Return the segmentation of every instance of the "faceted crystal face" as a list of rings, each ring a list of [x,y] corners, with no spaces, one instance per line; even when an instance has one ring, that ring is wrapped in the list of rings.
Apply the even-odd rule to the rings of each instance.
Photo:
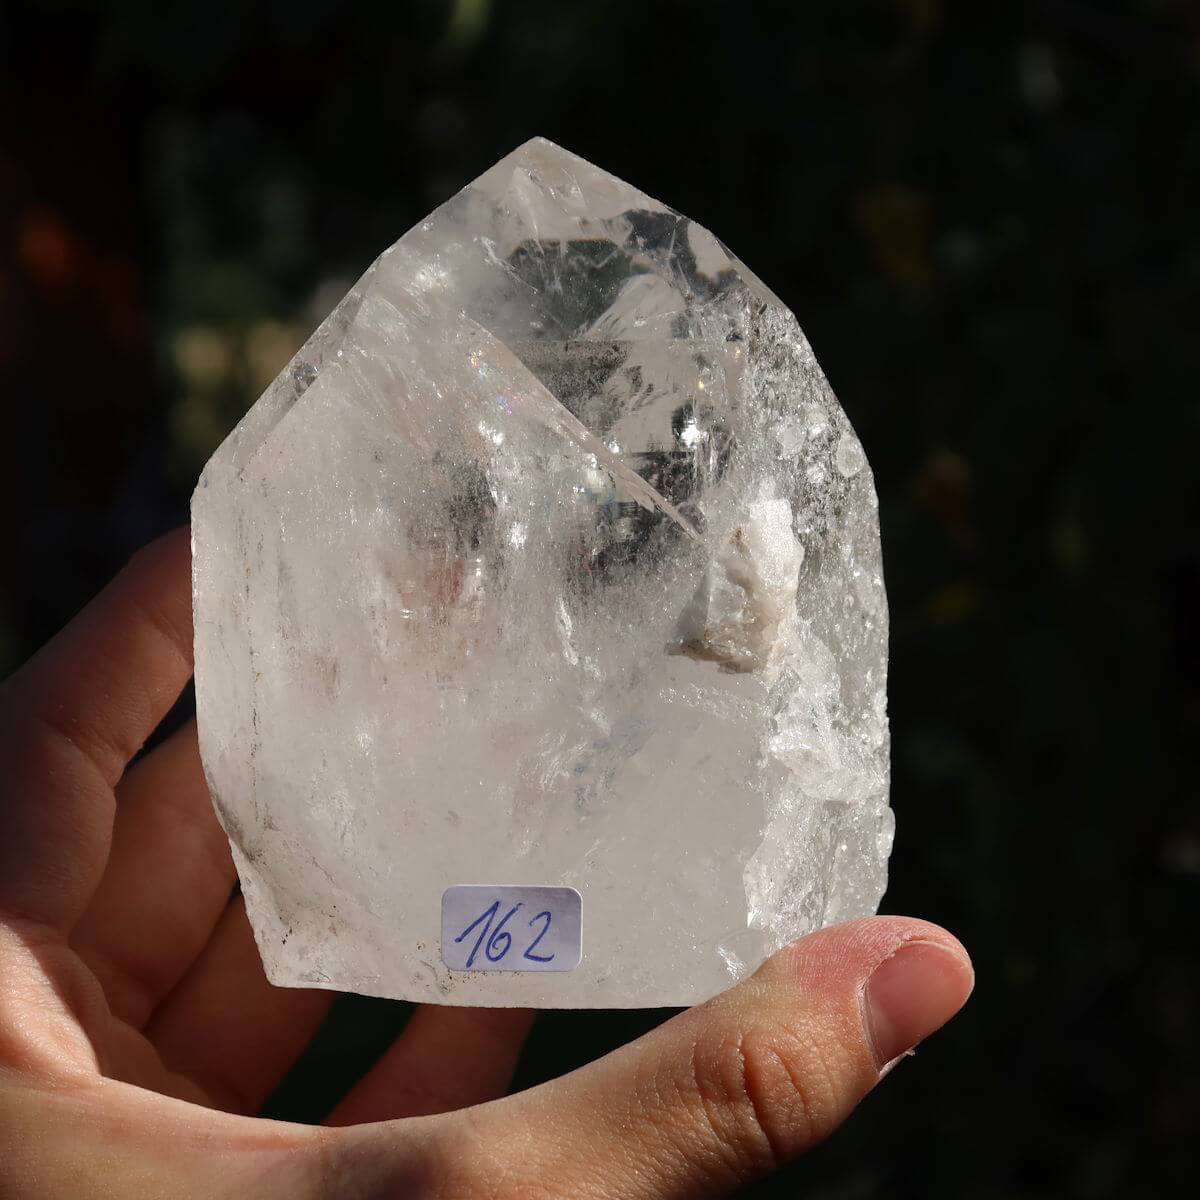
[[[886,618],[875,492],[863,451],[792,314],[704,228],[553,144],[535,139],[508,156],[382,254],[209,461],[193,499],[197,704],[203,760],[269,977],[278,984],[337,988],[419,1001],[552,1007],[687,1005],[737,981],[785,942],[825,924],[873,912],[883,890],[892,834],[885,704]],[[452,970],[441,961],[441,899],[447,887],[476,884],[569,886],[581,894],[582,958],[574,970]]]

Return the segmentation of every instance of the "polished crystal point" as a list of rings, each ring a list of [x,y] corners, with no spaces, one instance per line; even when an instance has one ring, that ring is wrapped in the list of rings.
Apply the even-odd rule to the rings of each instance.
[[[197,706],[203,761],[270,980],[423,1001],[556,1007],[684,1005],[704,999],[742,977],[784,943],[819,926],[875,911],[892,839],[885,690],[887,621],[875,491],[862,449],[791,312],[708,231],[589,163],[539,138],[508,155],[379,256],[206,465],[193,499]],[[460,884],[574,889],[575,946],[547,968],[524,943],[556,914],[527,907],[511,918],[511,959],[498,922],[529,893],[509,889],[485,912],[487,894]],[[492,925],[478,944],[451,937],[476,901]],[[465,907],[441,912],[448,887]]]

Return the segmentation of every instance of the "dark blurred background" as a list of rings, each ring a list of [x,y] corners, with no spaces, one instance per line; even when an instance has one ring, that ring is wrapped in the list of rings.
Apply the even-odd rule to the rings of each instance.
[[[886,907],[947,923],[974,951],[980,985],[963,1017],[892,1075],[845,1130],[809,1159],[750,1195],[832,1197],[1169,1196],[1196,1177],[1199,1106],[1195,954],[1200,888],[1200,817],[1195,806],[1200,529],[1195,469],[1200,420],[1200,12],[1185,0],[842,0],[760,3],[249,0],[0,4],[0,387],[7,438],[0,482],[0,663],[6,672],[66,620],[141,542],[186,518],[189,491],[208,454],[356,275],[408,226],[522,140],[543,133],[711,227],[795,309],[866,447],[878,479],[893,623],[891,704],[898,834]],[[404,1021],[405,1006],[349,997],[271,1105],[273,1115],[313,1120]],[[518,1080],[524,1085],[580,1063],[661,1019],[662,1013],[551,1013],[540,1019]]]

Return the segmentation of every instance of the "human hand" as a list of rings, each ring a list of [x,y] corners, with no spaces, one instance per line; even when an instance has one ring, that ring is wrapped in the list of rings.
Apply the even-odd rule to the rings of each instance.
[[[0,1196],[31,1200],[100,1197],[245,1197],[288,1200],[559,1197],[634,1200],[720,1195],[802,1153],[838,1126],[891,1062],[952,1016],[967,998],[974,977],[964,950],[947,932],[918,920],[879,917],[825,930],[782,950],[742,984],[569,1076],[502,1100],[531,1015],[519,1011],[420,1007],[396,1043],[319,1128],[261,1120],[252,1115],[308,1041],[331,1001],[328,992],[272,988],[265,980],[240,899],[229,902],[234,876],[226,841],[214,818],[199,763],[194,725],[179,731],[128,770],[130,760],[177,696],[192,671],[189,546],[182,530],[146,547],[89,607],[0,690],[0,761],[8,793],[0,804]]]

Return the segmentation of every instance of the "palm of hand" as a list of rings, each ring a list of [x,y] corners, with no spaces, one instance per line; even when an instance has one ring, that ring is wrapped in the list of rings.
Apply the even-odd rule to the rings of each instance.
[[[126,769],[138,748],[164,715],[191,673],[187,538],[177,533],[147,548],[73,624],[6,684],[0,696],[0,757],[10,788],[0,810],[0,1194],[156,1196],[620,1195],[654,1197],[719,1193],[801,1151],[839,1122],[878,1076],[880,1064],[952,1014],[969,991],[970,965],[948,934],[919,922],[882,918],[815,935],[770,962],[749,982],[565,1080],[491,1104],[507,1087],[531,1014],[515,1011],[419,1008],[401,1037],[319,1128],[258,1120],[252,1116],[306,1044],[332,1002],[330,993],[271,987],[265,980],[240,898],[226,841],[211,812],[191,725]],[[924,947],[939,983],[923,1014],[871,1035],[862,1022],[862,991],[873,967]]]

